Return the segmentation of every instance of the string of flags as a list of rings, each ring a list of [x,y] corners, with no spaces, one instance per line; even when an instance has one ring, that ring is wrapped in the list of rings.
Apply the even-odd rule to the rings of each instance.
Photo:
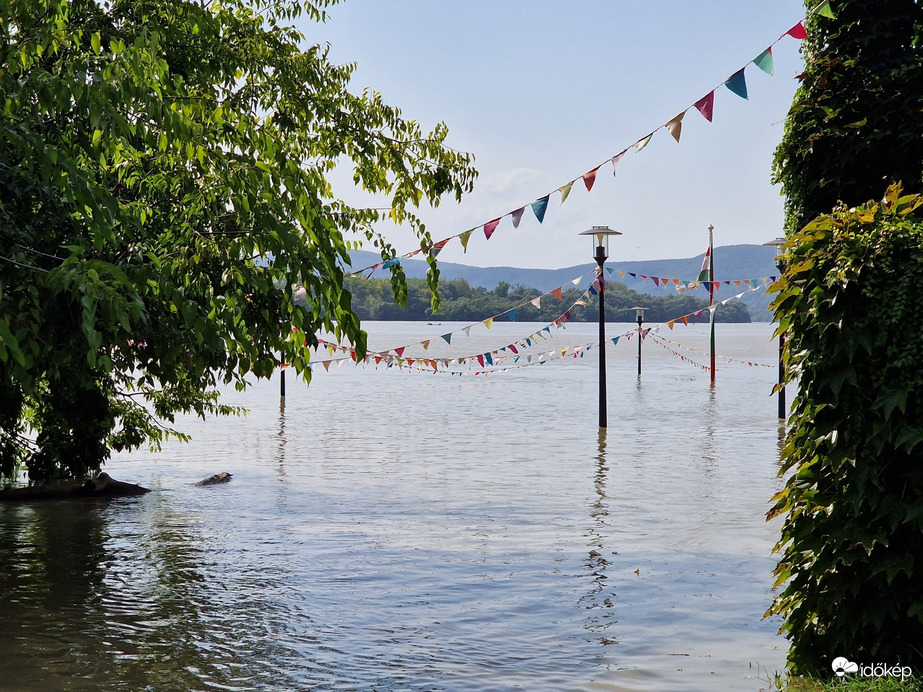
[[[680,353],[668,347],[667,343],[678,348],[701,355],[710,356],[708,352],[693,348],[668,339],[656,332],[650,335],[653,340],[670,352],[684,360],[695,363]],[[775,368],[778,364],[768,364],[745,360],[726,357],[716,354],[716,358],[728,363],[734,363],[745,364],[750,367],[758,367]]]
[[[613,177],[622,158],[631,151],[642,152],[660,130],[666,130],[676,142],[680,142],[683,120],[690,110],[694,109],[711,124],[713,120],[716,94],[723,86],[740,98],[748,100],[748,89],[745,74],[746,68],[751,64],[772,77],[774,70],[772,48],[788,36],[800,41],[807,37],[803,19],[785,32],[758,55],[709,92],[666,122],[615,155],[611,156],[581,175],[559,186],[550,192],[507,213],[465,231],[412,251],[345,274],[346,278],[367,273],[367,278],[379,269],[387,269],[422,252],[435,258],[450,241],[458,239],[465,253],[472,234],[479,230],[483,232],[486,240],[490,239],[500,225],[501,221],[509,217],[514,228],[518,228],[528,207],[539,224],[543,223],[552,195],[559,194],[561,206],[567,200],[576,182],[580,180],[588,193],[592,191],[599,172],[605,165],[611,164]],[[835,17],[827,0],[806,15],[805,19],[815,14],[830,18]]]
[[[480,353],[451,357],[416,357],[406,354],[407,349],[418,346],[427,352],[435,338],[428,339],[383,351],[367,352],[363,359],[359,359],[354,348],[319,339],[319,347],[327,349],[330,359],[311,360],[310,367],[321,365],[327,372],[334,363],[339,368],[346,362],[353,362],[357,365],[368,365],[392,367],[397,366],[400,371],[406,365],[409,372],[414,368],[435,372],[446,371],[455,366],[465,366],[470,369],[476,363],[481,373],[502,366],[511,359],[514,366],[525,360],[522,365],[543,363],[558,357],[579,357],[599,344],[584,344],[543,351],[536,356],[526,351],[552,336],[552,329],[566,328],[566,323],[573,319],[575,309],[586,305],[591,294],[598,293],[599,277],[566,311],[540,329],[500,347]],[[714,312],[719,306],[740,298],[747,293],[762,289],[766,285],[759,285],[708,306],[642,331],[640,337],[645,338],[651,330],[658,330],[664,325],[673,330],[677,321],[686,326],[694,320],[702,319],[704,314]],[[461,332],[470,337],[470,329],[481,324],[490,330],[497,315],[439,336],[446,345],[451,344],[453,334]],[[617,345],[620,339],[631,340],[638,331],[632,330],[608,340]],[[544,295],[558,295],[563,287],[559,287]],[[334,358],[334,353],[340,353],[342,357]],[[578,284],[583,276],[573,280]]]

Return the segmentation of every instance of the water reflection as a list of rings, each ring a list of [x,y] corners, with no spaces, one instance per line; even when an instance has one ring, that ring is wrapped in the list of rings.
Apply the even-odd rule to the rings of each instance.
[[[608,429],[600,426],[598,433],[596,462],[593,481],[595,496],[590,506],[590,517],[592,521],[587,532],[589,551],[585,564],[592,581],[591,591],[581,598],[581,605],[590,611],[585,622],[585,629],[595,635],[603,645],[618,643],[615,638],[606,634],[606,630],[615,623],[614,596],[613,589],[607,585],[609,577],[607,573],[611,562],[606,556],[606,545],[609,511],[606,490],[609,469],[606,454]]]

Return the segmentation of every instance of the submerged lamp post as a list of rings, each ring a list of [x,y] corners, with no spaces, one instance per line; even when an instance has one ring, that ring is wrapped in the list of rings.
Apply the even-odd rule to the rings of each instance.
[[[778,406],[778,418],[785,420],[787,418],[785,389],[784,352],[785,336],[780,330],[779,339]],[[781,278],[781,276],[787,266],[782,254],[782,247],[785,242],[785,238],[778,238],[762,245],[776,248],[775,263]]]
[[[607,226],[594,226],[589,230],[579,233],[579,235],[592,237],[594,241],[594,258],[598,265],[597,274],[598,278],[599,322],[599,428],[607,428],[607,410],[605,346],[605,281],[603,271],[605,261],[608,257],[608,250],[609,238],[613,236],[622,235],[622,233],[611,229]]]
[[[637,359],[638,363],[638,376],[640,377],[642,369],[641,367],[642,361],[642,349],[643,333],[642,329],[644,312],[648,309],[641,307],[635,307],[630,309],[635,311],[637,316],[638,332],[638,355]]]

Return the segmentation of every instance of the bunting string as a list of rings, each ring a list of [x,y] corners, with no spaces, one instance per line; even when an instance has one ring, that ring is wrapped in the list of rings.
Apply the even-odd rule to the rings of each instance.
[[[800,21],[774,41],[768,47],[701,98],[681,111],[672,118],[618,153],[609,157],[583,174],[559,186],[550,192],[505,214],[429,245],[423,245],[418,249],[345,274],[346,278],[367,273],[369,277],[380,268],[388,268],[422,252],[436,257],[450,241],[458,239],[465,253],[472,234],[479,230],[483,231],[486,241],[491,238],[503,219],[510,217],[514,228],[518,228],[527,206],[529,207],[539,224],[543,223],[551,196],[559,193],[561,206],[567,200],[577,180],[581,180],[588,193],[592,191],[600,169],[607,164],[612,166],[612,175],[615,176],[618,163],[630,151],[641,152],[652,140],[655,134],[661,130],[666,130],[676,142],[680,142],[683,120],[688,111],[695,109],[709,124],[713,121],[716,92],[723,86],[740,98],[749,99],[745,73],[746,67],[752,64],[771,77],[774,73],[772,48],[788,36],[800,41],[808,37],[803,22],[814,14],[830,18],[834,17],[828,0],[810,12]]]

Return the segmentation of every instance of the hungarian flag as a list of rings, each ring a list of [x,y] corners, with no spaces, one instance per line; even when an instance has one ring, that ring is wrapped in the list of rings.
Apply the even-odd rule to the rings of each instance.
[[[711,247],[708,247],[705,253],[702,266],[699,274],[695,282],[691,282],[687,285],[683,284],[677,285],[676,290],[679,292],[683,292],[697,288],[698,283],[710,281],[710,265]]]

